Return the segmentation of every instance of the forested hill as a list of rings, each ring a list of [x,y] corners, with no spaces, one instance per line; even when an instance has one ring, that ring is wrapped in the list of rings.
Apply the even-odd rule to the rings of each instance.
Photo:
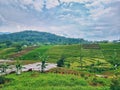
[[[22,42],[26,44],[34,44],[38,43],[45,44],[75,44],[81,42],[88,42],[82,39],[68,38],[60,36],[57,36],[57,35],[45,32],[32,31],[28,30],[30,31],[25,31],[13,33],[8,34],[0,35],[0,42],[4,42],[8,41],[13,42]]]

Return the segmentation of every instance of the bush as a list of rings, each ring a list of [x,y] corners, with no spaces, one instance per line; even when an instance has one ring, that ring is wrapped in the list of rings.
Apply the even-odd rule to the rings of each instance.
[[[112,84],[111,82],[110,90],[120,90],[120,78],[117,77],[117,78],[112,79]]]
[[[5,84],[3,83],[7,82],[11,80],[2,76],[0,76],[0,84]]]
[[[59,67],[63,67],[64,65],[64,61],[65,57],[62,56],[57,62],[57,66]]]
[[[105,86],[110,84],[108,83],[109,81],[103,78],[93,78],[92,83],[92,84],[96,86],[96,85],[100,85]]]

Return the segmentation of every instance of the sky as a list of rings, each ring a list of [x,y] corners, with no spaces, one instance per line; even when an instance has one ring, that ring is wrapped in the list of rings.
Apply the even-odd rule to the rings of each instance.
[[[31,30],[54,33],[55,34],[73,38],[83,38],[87,40],[113,40],[120,39],[120,0],[0,0],[0,32],[17,32],[25,30]]]

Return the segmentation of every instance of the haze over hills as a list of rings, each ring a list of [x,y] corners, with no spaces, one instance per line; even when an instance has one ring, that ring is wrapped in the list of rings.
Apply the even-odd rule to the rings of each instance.
[[[41,32],[35,31],[27,30],[25,31],[13,33],[8,34],[0,35],[0,42],[4,42],[8,41],[13,42],[19,42],[17,43],[21,42],[27,44],[34,44],[38,43],[45,44],[74,44],[82,42],[85,42],[83,43],[88,42],[82,39],[68,38],[61,36],[60,36],[53,34],[45,32]]]
[[[0,35],[6,34],[10,34],[10,32],[0,32]]]

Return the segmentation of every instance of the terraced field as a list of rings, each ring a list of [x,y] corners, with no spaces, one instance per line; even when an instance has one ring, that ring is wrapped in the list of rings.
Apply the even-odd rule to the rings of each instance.
[[[9,48],[2,48],[0,51],[0,58],[4,59],[9,58],[10,55],[16,53],[15,50],[17,49],[13,47]]]
[[[111,60],[111,57],[115,57],[114,59],[119,61],[120,59],[120,44],[99,44],[100,49],[92,47],[95,45],[89,45],[89,48],[85,48],[81,45],[76,44],[78,45],[59,45],[49,46],[49,45],[37,47],[38,48],[28,50],[24,48],[25,53],[21,51],[21,52],[20,56],[16,54],[20,54],[15,52],[15,48],[9,48],[1,49],[0,51],[0,55],[9,58],[10,55],[16,55],[16,59],[18,59],[25,63],[24,64],[35,62],[41,61],[41,56],[44,55],[49,56],[49,58],[47,62],[51,62],[55,63],[62,57],[66,58],[65,59],[64,61],[65,65],[63,68],[54,68],[43,73],[32,71],[22,73],[22,75],[11,74],[3,77],[5,78],[2,79],[7,78],[4,84],[0,84],[0,89],[3,90],[15,90],[13,89],[21,90],[21,88],[25,90],[69,90],[97,90],[95,89],[102,90],[110,90],[114,78],[118,84],[115,84],[119,89],[119,84],[120,68],[113,68],[114,66],[108,61]],[[70,65],[70,67],[65,66],[68,62]],[[4,58],[2,57],[0,57],[0,58]],[[115,87],[117,87],[116,86],[112,86]]]
[[[0,58],[6,57],[10,58],[9,56],[11,55],[16,55],[16,59],[25,60],[41,61],[40,60],[40,56],[44,54],[45,55],[49,56],[49,58],[47,62],[52,62],[56,63],[61,57],[65,57],[65,61],[66,63],[69,62],[71,66],[71,68],[76,68],[80,67],[80,63],[82,62],[82,66],[86,68],[87,67],[91,67],[93,66],[97,68],[97,67],[101,68],[105,68],[110,69],[111,65],[111,64],[107,61],[111,59],[110,56],[113,56],[116,51],[117,55],[116,57],[119,61],[120,59],[120,44],[98,44],[100,45],[95,44],[93,45],[89,45],[89,48],[86,48],[82,45],[56,45],[54,46],[50,45],[52,46],[47,45],[45,46],[41,46],[37,48],[26,50],[28,49],[22,50],[26,52],[25,53],[21,51],[21,53],[22,54],[18,55],[20,53],[17,53],[15,54],[15,48],[8,48],[0,50]],[[82,56],[82,61],[80,61],[80,57]]]

